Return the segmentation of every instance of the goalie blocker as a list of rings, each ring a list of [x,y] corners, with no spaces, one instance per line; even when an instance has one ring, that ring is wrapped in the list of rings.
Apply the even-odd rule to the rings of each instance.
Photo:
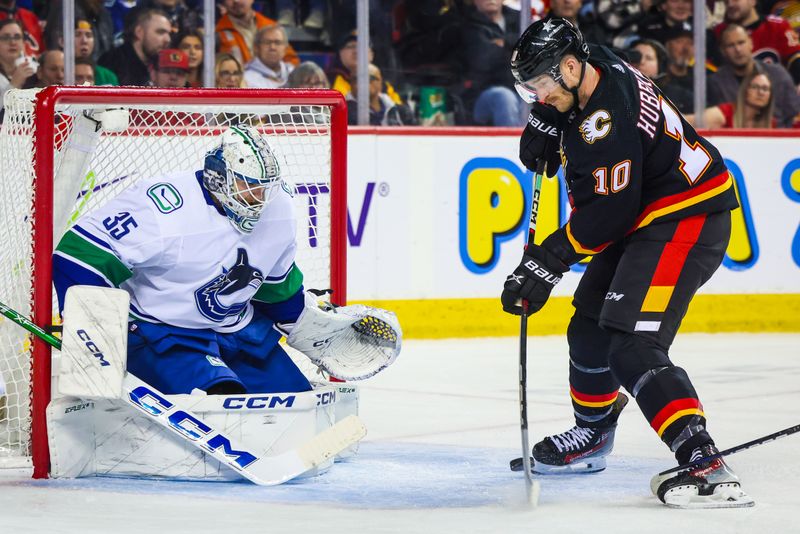
[[[184,480],[237,480],[243,475],[259,484],[260,479],[243,474],[248,458],[279,459],[294,458],[299,449],[314,457],[285,476],[287,480],[302,473],[314,475],[332,466],[333,454],[352,453],[358,440],[363,436],[363,427],[350,420],[358,408],[358,388],[349,384],[316,384],[313,391],[297,393],[232,395],[163,395],[124,371],[128,311],[119,305],[119,290],[77,286],[69,290],[64,315],[64,351],[54,356],[54,397],[47,412],[51,459],[51,477],[72,477],[97,475],[154,477]],[[306,353],[313,362],[336,376],[352,379],[370,377],[391,363],[400,352],[401,330],[393,313],[365,306],[319,307],[315,298],[307,294],[305,311],[294,325],[282,325],[290,330],[289,345]],[[223,448],[223,456],[197,442],[209,427],[224,435],[236,435],[247,450]],[[192,415],[178,423],[157,420],[172,404]],[[149,392],[143,399],[132,394],[135,385]],[[285,481],[277,477],[271,484]]]

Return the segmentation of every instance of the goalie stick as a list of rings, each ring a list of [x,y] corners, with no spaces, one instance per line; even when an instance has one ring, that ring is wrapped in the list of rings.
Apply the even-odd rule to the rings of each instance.
[[[657,476],[660,476],[687,470],[712,461],[716,459],[748,449],[800,432],[800,424],[782,430],[747,442],[699,459],[693,462],[685,464],[660,472]]]
[[[534,506],[538,504],[540,489],[539,482],[532,479],[530,456],[527,409],[527,329],[528,301],[522,300],[522,313],[520,317],[519,379],[520,424],[523,468],[525,474],[526,490],[528,502]],[[539,200],[545,164],[545,160],[540,158],[537,162],[533,185],[528,234],[528,238],[526,242],[526,247],[534,242],[539,205]]]
[[[169,400],[155,388],[127,372],[122,383],[122,398],[129,404],[148,416],[155,422],[234,470],[255,484],[263,486],[277,485],[292,479],[325,462],[366,435],[366,428],[357,416],[350,415],[296,448],[277,455],[267,456],[254,454],[225,434],[200,419],[173,397]],[[61,350],[62,342],[22,315],[0,302],[0,313],[55,348]],[[99,371],[99,362],[92,367]]]

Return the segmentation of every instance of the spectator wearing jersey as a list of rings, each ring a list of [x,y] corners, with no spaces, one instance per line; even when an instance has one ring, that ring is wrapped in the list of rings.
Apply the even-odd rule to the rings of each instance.
[[[257,88],[277,88],[286,84],[289,75],[294,68],[293,64],[283,61],[288,45],[288,37],[284,28],[277,23],[260,28],[256,34],[254,44],[255,56],[253,60],[246,65],[244,75],[247,86]]]
[[[396,104],[383,90],[383,79],[380,69],[371,63],[368,68],[369,76],[369,124],[373,126],[401,126],[416,125],[417,122],[412,111],[404,104]],[[346,98],[348,109],[348,124],[358,125],[358,104],[352,91]],[[357,79],[353,82],[357,83]]]
[[[96,85],[95,80],[95,66],[89,57],[85,58],[76,58],[74,70],[75,85],[82,86],[92,86]]]
[[[74,6],[76,19],[88,21],[92,28],[95,42],[93,59],[96,59],[113,49],[114,45],[113,38],[114,32],[112,19],[104,6],[104,0],[75,0]],[[45,27],[45,40],[48,48],[57,48],[62,40],[63,24],[63,13],[62,0],[54,0],[50,6]]]
[[[188,79],[189,69],[189,59],[186,53],[178,49],[162,49],[158,54],[152,73],[151,85],[156,87],[165,88],[186,88]]]
[[[257,29],[276,24],[275,20],[266,17],[253,9],[253,0],[224,0],[223,4],[227,12],[218,21],[215,28],[219,53],[229,53],[235,57],[243,64],[249,63],[253,58],[253,45]],[[299,63],[299,59],[293,47],[288,44],[283,61],[295,65]]]
[[[776,128],[776,120],[774,116],[775,101],[770,80],[765,74],[755,71],[746,76],[740,85],[735,102],[727,102],[706,108],[703,114],[704,127],[709,129],[726,128]],[[686,115],[686,120],[694,126],[694,115]]]
[[[199,31],[195,30],[178,35],[175,40],[178,48],[188,55],[189,65],[188,86],[197,88],[203,86],[203,36]]]
[[[16,0],[0,0],[0,21],[8,19],[13,19],[19,21],[24,31],[24,47],[25,55],[30,56],[37,56],[46,49],[40,22],[34,13],[29,10],[18,7]]]
[[[785,19],[769,15],[764,17],[760,15],[756,8],[756,0],[726,0],[725,21],[714,28],[714,33],[718,37],[728,24],[738,24],[744,27],[753,41],[753,55],[758,59],[768,63],[783,64],[789,72],[795,84],[800,86],[800,41],[797,34]]]
[[[245,87],[243,73],[243,68],[240,62],[231,54],[224,53],[216,55],[215,70],[215,86],[219,88],[238,88]]]
[[[524,124],[522,108],[524,104],[514,90],[514,79],[508,66],[511,60],[511,53],[519,35],[519,13],[503,5],[501,0],[475,0],[473,8],[467,11],[462,27],[461,62],[465,76],[463,83],[464,90],[461,95],[466,109],[472,110],[473,123],[481,125],[506,126],[518,126]]]
[[[150,66],[157,57],[159,52],[169,46],[171,38],[171,26],[166,16],[161,10],[149,9],[141,12],[137,15],[130,32],[126,35],[126,40],[122,45],[102,55],[98,62],[102,66],[109,68],[117,75],[121,85],[128,85],[141,86],[148,85],[150,81]]]
[[[763,73],[770,79],[771,91],[775,106],[775,116],[778,127],[792,127],[794,117],[800,113],[800,98],[790,75],[782,65],[769,63],[756,59],[753,55],[753,42],[745,29],[737,24],[730,24],[720,33],[720,50],[724,60],[714,77],[708,80],[709,94],[709,104],[714,105],[735,101],[743,80],[754,73]]]

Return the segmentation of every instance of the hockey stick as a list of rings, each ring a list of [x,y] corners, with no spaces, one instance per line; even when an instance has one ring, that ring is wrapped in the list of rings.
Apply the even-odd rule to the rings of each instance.
[[[768,435],[756,439],[699,459],[694,462],[685,464],[660,472],[658,476],[665,475],[690,469],[713,460],[748,449],[800,432],[800,424],[796,425]]]
[[[540,491],[540,484],[532,478],[528,428],[527,405],[527,329],[528,301],[522,300],[522,313],[520,317],[519,381],[520,421],[523,469],[525,473],[526,490],[528,502],[535,506],[537,505]],[[545,164],[545,159],[538,160],[534,177],[528,235],[526,247],[534,243],[539,206],[539,200]]]
[[[122,399],[148,416],[155,422],[229,467],[257,485],[267,486],[280,484],[296,477],[321,464],[364,437],[367,430],[357,416],[349,416],[296,448],[274,456],[260,456],[247,450],[224,433],[215,429],[192,413],[173,395],[170,400],[154,387],[142,381],[130,373],[126,373],[122,385]],[[1,302],[0,313],[7,317],[56,349],[61,350],[63,342]],[[93,368],[98,369],[100,364],[90,355],[95,364]]]

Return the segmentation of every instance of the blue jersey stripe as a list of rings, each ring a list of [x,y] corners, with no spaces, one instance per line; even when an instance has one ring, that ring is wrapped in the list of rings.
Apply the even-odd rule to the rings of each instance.
[[[108,250],[114,252],[110,245],[96,236],[95,236],[77,224],[72,227],[73,231],[79,234],[83,237],[89,240],[95,244],[100,246]]]

